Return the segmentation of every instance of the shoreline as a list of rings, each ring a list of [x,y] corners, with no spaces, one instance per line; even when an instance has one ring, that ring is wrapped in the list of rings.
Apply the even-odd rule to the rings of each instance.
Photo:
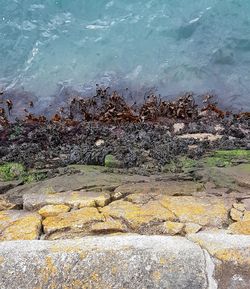
[[[236,114],[222,111],[215,103],[212,96],[207,95],[203,102],[203,106],[198,106],[191,93],[184,95],[173,101],[164,101],[152,94],[147,96],[143,104],[137,104],[129,105],[124,98],[115,92],[110,93],[109,89],[97,86],[96,95],[86,99],[74,98],[66,108],[59,108],[59,112],[49,119],[42,115],[35,115],[28,112],[25,118],[10,122],[6,110],[2,110],[2,114],[0,118],[0,163],[11,162],[19,162],[30,168],[60,167],[73,164],[104,165],[106,157],[112,156],[117,167],[130,169],[136,167],[146,170],[161,171],[164,166],[184,156],[195,160],[200,158],[209,152],[217,150],[250,149],[250,116],[248,112]],[[10,114],[15,105],[11,103],[7,104]]]

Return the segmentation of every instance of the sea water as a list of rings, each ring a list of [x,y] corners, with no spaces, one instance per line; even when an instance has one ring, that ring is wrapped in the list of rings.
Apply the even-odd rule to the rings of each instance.
[[[84,93],[92,90],[96,83],[117,87],[128,87],[132,90],[153,89],[165,96],[173,96],[188,90],[198,94],[208,92],[216,93],[226,104],[241,108],[250,108],[250,0],[244,0],[7,0],[0,0],[0,88],[5,91],[22,90],[32,92],[47,104],[68,86]]]

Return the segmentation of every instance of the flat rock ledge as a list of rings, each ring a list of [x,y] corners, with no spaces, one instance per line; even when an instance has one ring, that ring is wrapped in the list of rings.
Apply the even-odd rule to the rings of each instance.
[[[241,235],[230,235],[223,233],[192,233],[188,238],[167,236],[116,235],[95,237],[85,237],[80,239],[70,240],[44,241],[39,240],[25,241],[12,241],[0,243],[0,289],[20,288],[24,289],[37,288],[147,288],[169,288],[174,289],[187,288],[198,289],[207,288],[211,289],[218,288],[238,288],[246,289],[250,283],[250,237]]]

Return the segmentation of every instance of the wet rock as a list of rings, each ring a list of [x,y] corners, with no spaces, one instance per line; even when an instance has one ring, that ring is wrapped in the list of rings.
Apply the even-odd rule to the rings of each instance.
[[[102,214],[100,214],[96,208],[91,207],[87,207],[78,210],[65,213],[58,214],[57,216],[48,217],[43,220],[43,226],[45,235],[45,239],[50,239],[50,240],[71,238],[80,237],[89,234],[91,230],[90,227],[96,222],[104,222],[105,220]]]
[[[31,211],[38,210],[45,206],[50,205],[66,205],[72,208],[95,207],[102,207],[106,205],[110,202],[110,195],[106,193],[100,192],[75,191],[74,191],[73,192],[51,193],[37,194],[39,193],[31,194],[25,194],[23,197],[23,201],[24,209]]]
[[[176,181],[152,181],[154,180],[142,183],[137,183],[127,184],[120,186],[116,188],[115,193],[119,193],[123,195],[132,194],[151,194],[149,193],[167,195],[172,196],[191,195],[195,195],[204,190],[203,186],[204,185],[193,182],[184,181],[180,182]]]
[[[41,216],[35,213],[20,211],[11,210],[9,211],[4,211],[0,212],[0,241],[19,240],[33,240],[38,239],[40,234],[41,228]]]
[[[0,195],[5,193],[9,190],[23,184],[23,181],[22,180],[18,181],[20,180],[15,181],[14,179],[14,181],[2,182],[0,180]]]
[[[63,205],[48,205],[41,208],[38,212],[43,218],[49,217],[56,216],[61,213],[65,213],[69,211],[70,209],[70,207],[66,205],[62,204]]]
[[[237,166],[225,168],[223,171],[226,174],[232,177],[236,181],[238,185],[243,187],[250,188],[250,164],[242,164]]]
[[[13,188],[3,195],[11,202],[19,205],[23,205],[23,194],[42,194],[65,192],[85,190],[98,191],[96,192],[105,191],[113,191],[117,187],[125,183],[137,182],[142,181],[146,179],[146,177],[137,175],[127,175],[107,173],[103,172],[104,167],[88,166],[72,166],[72,168],[80,171],[80,173],[59,176],[49,179],[35,183],[27,184]]]
[[[199,289],[206,289],[209,285],[207,279],[205,258],[203,252],[199,246],[181,237],[149,236],[122,236],[100,237],[88,237],[78,240],[44,241],[22,242],[16,243],[12,242],[0,244],[1,288],[21,288],[25,289],[34,288],[98,288],[102,289],[111,288],[123,288],[134,289],[153,288],[158,289],[163,288],[182,289],[186,288]]]
[[[226,288],[235,289],[233,288],[247,289],[249,288],[250,280],[250,236],[234,235],[230,235],[223,233],[203,233],[199,233],[188,236],[190,240],[195,242],[208,252],[213,257],[211,265],[215,268],[214,277],[218,283],[218,288]]]

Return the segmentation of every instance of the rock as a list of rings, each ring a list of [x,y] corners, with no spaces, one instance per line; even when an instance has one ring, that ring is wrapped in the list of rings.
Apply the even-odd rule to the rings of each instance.
[[[239,211],[244,212],[246,209],[244,204],[242,203],[235,203],[234,202],[233,207]]]
[[[243,217],[243,212],[238,210],[234,208],[232,208],[230,212],[230,217],[231,215],[232,220],[237,221],[241,221]]]
[[[13,204],[7,200],[4,200],[6,199],[0,197],[0,211],[3,211],[13,209],[17,207],[15,206],[17,205]]]
[[[70,209],[70,207],[66,205],[48,205],[43,207],[37,212],[44,218],[49,217],[56,216],[61,213],[65,213],[69,211]]]
[[[115,193],[119,193],[124,196],[130,194],[144,194],[146,195],[151,193],[155,194],[159,194],[173,196],[177,195],[178,196],[182,195],[184,196],[191,195],[195,195],[204,190],[203,186],[202,185],[195,182],[187,181],[177,182],[179,181],[150,181],[142,183],[137,183],[125,184],[116,188]]]
[[[250,282],[250,236],[236,235],[230,235],[223,233],[203,233],[194,234],[189,236],[189,240],[196,242],[198,244],[210,254],[214,258],[210,260],[212,267],[216,267],[215,268],[214,276],[218,283],[218,288],[226,288],[233,289],[237,288],[244,289],[248,289]]]
[[[7,191],[16,187],[23,184],[23,181],[21,180],[12,180],[14,181],[2,182],[0,180],[0,195],[6,193]]]
[[[160,200],[161,205],[173,213],[180,222],[185,223],[195,223],[201,226],[210,226],[220,228],[229,222],[228,217],[229,206],[222,198],[214,197],[199,197],[187,196],[173,197],[163,196]]]
[[[101,222],[105,221],[103,215],[99,213],[97,209],[92,207],[88,207],[66,213],[62,213],[56,216],[48,217],[43,221],[43,226],[45,235],[45,239],[50,239],[50,240],[70,238],[80,237],[86,235],[91,231],[90,227],[96,222]]]
[[[187,234],[193,234],[199,232],[202,228],[203,227],[199,225],[194,223],[186,223],[185,225],[184,232]]]
[[[105,167],[114,168],[118,168],[122,167],[122,164],[115,156],[111,155],[107,155],[105,158],[104,164],[105,162]]]
[[[140,205],[134,204],[130,202],[122,200],[118,200],[113,202],[107,206],[100,210],[106,217],[110,217],[116,219],[123,220],[130,230],[138,232],[142,229],[145,233],[146,228],[152,224],[159,223],[165,221],[169,221],[167,220],[173,221],[176,219],[175,215],[167,209],[162,206],[159,202],[155,201],[151,201],[144,205]]]
[[[173,126],[174,132],[175,134],[180,132],[181,131],[185,128],[185,124],[183,123],[175,123]]]
[[[95,143],[95,144],[97,147],[101,146],[105,144],[105,141],[101,139],[98,139]]]
[[[39,194],[25,194],[23,197],[24,209],[31,211],[38,210],[43,207],[49,205],[66,205],[72,208],[95,207],[99,206],[102,207],[106,205],[110,202],[110,194],[99,192],[73,191],[75,192],[69,192],[46,194],[47,193]]]
[[[75,165],[70,167],[82,172],[76,174],[59,176],[36,183],[27,184],[19,186],[8,191],[4,196],[11,202],[19,205],[23,205],[23,194],[46,194],[49,192],[64,192],[86,190],[96,191],[98,192],[102,191],[106,192],[109,191],[113,191],[117,187],[125,183],[140,182],[149,178],[137,175],[128,175],[105,173],[103,171],[104,167],[86,166]]]
[[[4,211],[0,212],[0,241],[19,240],[33,240],[38,239],[41,229],[41,216],[35,213],[26,212],[22,211],[10,210],[12,211]]]
[[[185,139],[192,139],[200,141],[205,141],[207,140],[211,142],[219,140],[224,136],[222,135],[216,135],[208,133],[193,133],[191,134],[187,134],[179,135],[178,138]]]
[[[92,225],[90,230],[95,234],[107,234],[121,232],[127,232],[128,230],[125,224],[122,224],[122,221],[110,219],[104,222],[95,223]]]
[[[240,186],[245,187],[249,189],[250,187],[250,177],[249,179],[250,171],[250,164],[241,164],[241,165],[230,167],[224,168],[223,173],[227,174],[228,175],[235,180],[236,183]]]
[[[250,220],[245,220],[247,221],[241,221],[231,224],[228,229],[231,233],[235,234],[239,234],[250,235]]]
[[[249,198],[242,200],[242,201],[244,205],[246,210],[249,211],[250,211],[250,196],[249,197]],[[250,195],[250,193],[248,194]]]
[[[244,212],[243,221],[250,221],[250,211],[246,211]]]
[[[176,235],[182,233],[183,227],[184,229],[184,224],[182,223],[168,221],[163,224],[164,229],[164,233],[168,235],[173,235],[171,236]]]
[[[181,237],[151,236],[112,236],[108,237],[87,237],[77,240],[19,242],[20,243],[10,242],[0,244],[1,281],[1,288],[20,288],[24,289],[35,288],[121,288],[134,289],[153,288],[158,289],[162,288],[181,289],[187,288],[198,289],[205,289],[209,287],[206,272],[206,263],[203,252],[199,246]]]

